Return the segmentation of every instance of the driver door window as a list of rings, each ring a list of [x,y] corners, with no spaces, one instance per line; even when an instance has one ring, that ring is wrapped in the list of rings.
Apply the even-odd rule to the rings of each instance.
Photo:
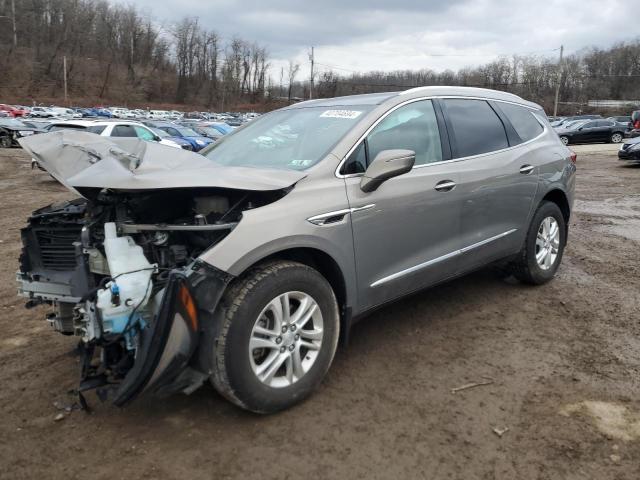
[[[342,174],[352,174],[363,173],[379,153],[384,150],[397,149],[405,149],[414,151],[416,155],[415,166],[442,161],[443,156],[438,125],[434,108],[431,100],[423,100],[408,104],[399,108],[388,115],[378,124],[350,155],[343,169]]]

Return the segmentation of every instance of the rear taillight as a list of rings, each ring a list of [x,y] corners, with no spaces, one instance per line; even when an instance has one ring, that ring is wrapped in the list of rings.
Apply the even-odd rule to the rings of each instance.
[[[576,164],[577,160],[577,153],[573,151],[571,151],[570,158],[572,163],[575,164]]]

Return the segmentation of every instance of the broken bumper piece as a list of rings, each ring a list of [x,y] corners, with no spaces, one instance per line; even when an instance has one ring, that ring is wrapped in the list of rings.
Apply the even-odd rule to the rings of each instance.
[[[231,277],[205,264],[196,263],[189,272],[175,271],[170,274],[161,304],[153,322],[140,332],[140,342],[133,365],[120,383],[111,383],[106,374],[90,374],[91,369],[85,360],[79,392],[95,389],[102,400],[111,397],[115,406],[123,406],[142,395],[164,396],[178,392],[190,393],[199,387],[208,378],[211,368],[208,355],[203,351],[198,353],[202,338],[208,338],[207,333],[212,326],[213,313]],[[85,359],[89,359],[93,356],[93,348],[86,348]],[[206,309],[197,306],[206,305]]]

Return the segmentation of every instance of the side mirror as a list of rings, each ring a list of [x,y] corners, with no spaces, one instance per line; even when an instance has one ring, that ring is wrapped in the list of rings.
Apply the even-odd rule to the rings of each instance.
[[[403,174],[408,172],[413,168],[415,161],[415,152],[411,150],[397,149],[392,150],[384,150],[380,152],[366,170],[360,182],[360,187],[362,191],[368,193],[374,191],[384,182],[389,179]]]

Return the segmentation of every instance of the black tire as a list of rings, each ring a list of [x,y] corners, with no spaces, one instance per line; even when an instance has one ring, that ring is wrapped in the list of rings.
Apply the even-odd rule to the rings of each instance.
[[[11,138],[7,135],[0,135],[0,148],[11,148],[12,144],[12,142]]]
[[[560,139],[562,143],[566,146],[569,145],[570,142],[568,137],[564,136],[560,136]]]
[[[616,132],[612,134],[610,140],[611,143],[621,143],[624,139],[624,135],[618,132]]]
[[[514,276],[523,283],[534,285],[541,285],[551,280],[555,275],[561,263],[566,241],[567,232],[565,219],[558,205],[549,201],[543,201],[539,206],[533,217],[529,227],[523,248],[511,265],[511,270]],[[557,256],[554,262],[548,270],[542,269],[536,260],[536,242],[538,231],[543,221],[548,217],[553,217],[558,224],[560,238]]]
[[[253,268],[231,285],[223,297],[216,316],[217,323],[211,347],[207,346],[212,354],[212,384],[219,393],[241,408],[257,413],[273,413],[287,408],[304,400],[318,387],[330,366],[336,351],[339,333],[339,314],[337,301],[331,286],[321,274],[306,265],[290,261],[272,261]],[[298,291],[311,295],[319,307],[323,320],[323,339],[315,361],[304,375],[294,383],[285,387],[275,388],[263,383],[253,372],[249,356],[248,344],[255,323],[264,307],[274,298],[288,291]]]

